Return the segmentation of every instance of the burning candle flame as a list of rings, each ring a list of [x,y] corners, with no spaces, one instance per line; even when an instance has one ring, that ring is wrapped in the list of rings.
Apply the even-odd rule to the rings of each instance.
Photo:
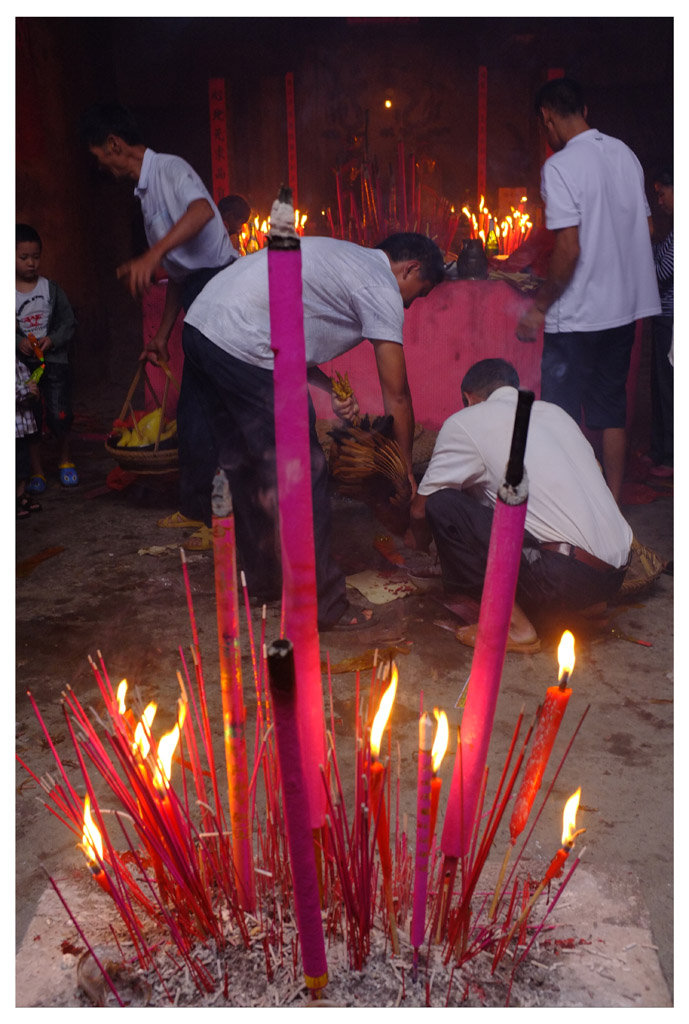
[[[162,736],[157,745],[157,755],[158,765],[155,771],[153,781],[154,785],[160,790],[169,788],[172,760],[180,738],[181,728],[183,724],[186,712],[186,705],[180,701],[178,720],[172,730]]]
[[[558,658],[559,668],[558,681],[562,681],[564,675],[571,676],[575,664],[574,643],[573,633],[566,629],[562,636],[558,649]]]
[[[150,749],[150,742],[149,738],[151,726],[157,710],[157,706],[155,702],[150,702],[144,711],[141,720],[136,726],[132,748],[135,753],[138,750],[142,758],[146,758]]]
[[[126,707],[125,701],[128,685],[126,678],[121,680],[116,692],[116,696],[118,704],[119,713],[122,715],[125,713]]]
[[[391,682],[381,698],[379,708],[374,718],[371,729],[370,748],[372,756],[377,759],[380,751],[380,746],[382,735],[388,720],[394,700],[396,692],[398,677],[396,665],[393,662],[392,667]]]
[[[563,813],[562,847],[571,847],[577,835],[584,831],[583,829],[576,830],[576,816],[579,805],[581,793],[580,787],[569,799],[565,805]]]
[[[103,850],[103,846],[101,834],[93,819],[91,813],[89,797],[87,793],[84,803],[84,817],[82,839],[81,847],[89,860],[95,864],[98,860],[102,859]]]
[[[435,775],[439,769],[447,749],[449,738],[449,729],[447,716],[445,712],[434,708],[434,713],[437,723],[436,734],[434,740],[431,754],[432,762],[432,770]]]

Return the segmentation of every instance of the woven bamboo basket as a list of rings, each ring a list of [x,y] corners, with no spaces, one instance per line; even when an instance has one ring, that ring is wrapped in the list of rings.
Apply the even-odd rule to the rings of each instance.
[[[161,401],[152,385],[144,363],[140,362],[138,366],[123,405],[119,420],[123,422],[128,415],[137,423],[137,418],[131,401],[143,377],[144,391],[148,387],[157,408],[161,407],[162,411],[156,439],[153,444],[139,447],[118,447],[117,442],[122,435],[116,427],[106,438],[105,449],[121,468],[130,472],[142,474],[157,474],[170,473],[178,468],[177,436],[160,441],[171,383],[179,394],[180,386],[165,364],[160,364],[165,374],[165,383]]]

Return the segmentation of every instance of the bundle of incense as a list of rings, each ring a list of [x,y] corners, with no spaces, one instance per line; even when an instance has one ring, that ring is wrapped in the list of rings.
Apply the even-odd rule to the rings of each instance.
[[[331,377],[331,384],[333,393],[338,399],[343,400],[351,397],[354,393],[349,380],[347,372],[343,375],[336,371],[332,379]],[[351,421],[351,425],[355,427],[360,425],[361,421],[361,416],[355,416]]]

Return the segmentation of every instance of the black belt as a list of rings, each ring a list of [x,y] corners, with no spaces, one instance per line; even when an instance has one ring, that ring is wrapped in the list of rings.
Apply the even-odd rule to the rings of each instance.
[[[542,542],[539,549],[559,553],[587,565],[592,568],[600,572],[619,572],[620,570],[594,556],[585,550],[566,542]]]

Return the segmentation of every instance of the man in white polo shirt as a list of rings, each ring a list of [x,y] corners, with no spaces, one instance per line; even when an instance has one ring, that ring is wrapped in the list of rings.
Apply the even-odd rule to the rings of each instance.
[[[635,155],[624,143],[589,127],[581,90],[577,82],[565,78],[548,81],[537,94],[535,106],[553,154],[543,166],[541,190],[546,212],[546,226],[556,234],[547,277],[517,326],[517,338],[533,342],[544,327],[541,397],[562,407],[580,423],[582,407],[587,428],[601,433],[602,459],[608,485],[615,499],[619,499],[624,473],[626,449],[626,386],[636,321],[661,311],[650,237],[650,209],[644,190],[644,173]]]
[[[141,255],[127,261],[117,268],[117,276],[125,282],[134,297],[139,297],[151,284],[159,267],[163,268],[168,277],[163,313],[157,331],[145,344],[145,356],[155,363],[169,361],[168,343],[180,309],[186,310],[207,281],[238,258],[239,254],[232,246],[220,213],[199,176],[185,160],[175,155],[157,153],[143,143],[136,121],[127,109],[117,104],[101,103],[91,107],[83,114],[80,127],[82,137],[101,167],[116,178],[137,182],[134,192],[140,201],[148,249]],[[210,429],[202,408],[195,407],[189,400],[183,371],[177,413],[180,477],[180,510],[158,524],[169,526],[201,526],[205,522],[203,513],[217,462]],[[200,533],[201,546],[210,546]]]
[[[630,552],[632,533],[606,484],[592,448],[573,419],[553,403],[537,401],[532,405],[525,457],[528,497],[523,550],[507,650],[534,653],[541,647],[531,617],[540,613],[576,611],[613,598],[622,583]],[[417,547],[425,548],[435,539],[445,589],[481,599],[493,513],[509,457],[520,380],[512,364],[494,357],[474,364],[463,378],[461,389],[465,408],[448,418],[440,430],[431,459],[411,506],[411,531]],[[457,639],[470,647],[475,643],[476,625],[468,625],[457,630]]]
[[[209,408],[221,464],[229,477],[236,522],[239,557],[251,595],[260,600],[280,597],[281,577],[275,546],[275,433],[273,403],[273,353],[271,349],[267,249],[263,249],[240,260],[231,269],[220,272],[204,289],[187,312],[183,334],[186,374],[196,400]],[[413,481],[411,455],[415,425],[402,342],[404,309],[443,279],[443,258],[436,244],[421,234],[404,233],[392,236],[373,249],[326,237],[306,237],[301,241],[302,293],[308,382],[331,393],[334,412],[347,418],[357,411],[350,398],[343,404],[332,393],[331,380],[319,367],[367,339],[373,345],[385,413],[394,417],[394,433]],[[319,629],[365,625],[348,605],[343,575],[330,556],[330,517],[327,465],[315,431],[315,412],[310,403],[310,444]]]

